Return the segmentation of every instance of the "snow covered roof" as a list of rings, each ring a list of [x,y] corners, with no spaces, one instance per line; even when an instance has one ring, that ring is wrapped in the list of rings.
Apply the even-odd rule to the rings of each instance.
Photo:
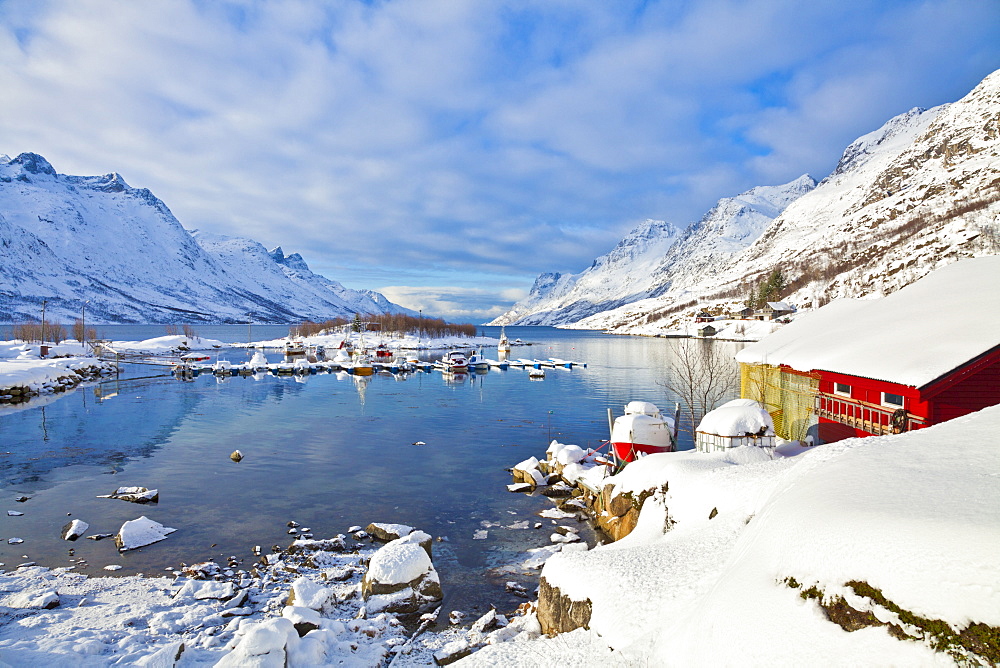
[[[735,355],[739,362],[784,365],[800,371],[824,370],[887,381],[921,388],[1000,345],[1000,289],[1000,255],[961,260],[944,267],[884,298],[872,300],[838,300],[812,313],[799,316],[795,321],[757,343],[748,346]]]
[[[795,310],[792,306],[787,303],[778,301],[780,302],[766,302],[767,306],[775,310],[788,311],[793,311]]]

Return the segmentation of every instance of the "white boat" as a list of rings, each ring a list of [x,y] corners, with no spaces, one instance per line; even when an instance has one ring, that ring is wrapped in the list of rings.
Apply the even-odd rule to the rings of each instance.
[[[511,345],[506,335],[504,326],[501,329],[501,335],[498,346],[498,351],[501,355],[505,355],[510,353],[511,349]]]
[[[488,370],[490,365],[489,362],[480,352],[473,352],[467,359],[467,365],[469,369],[478,370]]]
[[[289,357],[293,356],[304,355],[306,354],[306,345],[301,341],[296,341],[290,340],[285,342],[284,347],[284,354]]]
[[[625,415],[614,420],[611,430],[611,445],[616,456],[623,461],[630,462],[637,457],[649,454],[674,451],[676,444],[675,420],[662,416],[658,408],[653,403],[642,401],[631,401],[625,408]],[[609,408],[609,420],[612,412]]]
[[[545,371],[539,368],[533,368],[528,371],[529,378],[534,379],[543,379],[545,376]]]
[[[355,353],[353,357],[353,362],[350,370],[357,376],[371,376],[374,372],[374,368],[370,356],[363,350]]]
[[[467,371],[469,367],[468,359],[463,351],[457,350],[448,352],[441,360],[440,364],[446,371]]]

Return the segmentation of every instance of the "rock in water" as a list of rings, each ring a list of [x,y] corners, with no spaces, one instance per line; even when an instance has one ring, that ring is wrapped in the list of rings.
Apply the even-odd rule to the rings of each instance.
[[[120,552],[138,548],[163,540],[176,529],[164,526],[143,516],[137,519],[125,522],[121,528],[115,539],[116,543]]]
[[[78,519],[74,519],[62,528],[62,540],[74,541],[85,534],[89,527],[89,524]]]
[[[119,487],[114,493],[107,495],[98,495],[98,498],[110,498],[123,500],[136,503],[154,503],[158,502],[158,490],[145,488],[145,487],[134,486],[132,487]]]
[[[243,455],[240,450],[236,449],[230,456],[231,460],[238,463],[243,459]]]

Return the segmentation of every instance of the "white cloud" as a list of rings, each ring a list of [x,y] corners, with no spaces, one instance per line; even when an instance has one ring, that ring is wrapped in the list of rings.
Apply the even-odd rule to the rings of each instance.
[[[133,185],[148,187],[168,204],[186,227],[247,236],[303,254],[315,267],[353,266],[359,275],[389,275],[388,283],[410,283],[413,273],[450,271],[459,287],[472,284],[480,273],[505,274],[507,287],[526,288],[540,271],[578,271],[612,247],[632,222],[649,217],[683,223],[695,220],[718,199],[761,183],[781,183],[808,171],[822,178],[850,140],[915,105],[930,106],[959,97],[996,65],[999,54],[1000,5],[969,0],[842,4],[791,0],[603,3],[451,0],[328,3],[303,0],[207,3],[184,0],[156,3],[115,0],[0,3],[0,89],[5,93],[0,152],[36,151],[63,173],[87,174],[118,171]],[[454,293],[435,307],[479,313],[489,310],[470,293]],[[332,278],[352,284],[352,275],[332,274]]]

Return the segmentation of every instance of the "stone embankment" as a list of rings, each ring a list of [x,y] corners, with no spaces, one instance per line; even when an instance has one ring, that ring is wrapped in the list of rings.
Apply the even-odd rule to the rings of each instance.
[[[114,373],[115,368],[113,364],[94,360],[92,364],[82,365],[75,368],[64,368],[52,369],[45,379],[41,381],[28,382],[15,380],[8,386],[0,379],[0,404],[17,404],[25,402],[37,396],[64,392],[75,387],[83,382],[96,380],[104,376]]]

